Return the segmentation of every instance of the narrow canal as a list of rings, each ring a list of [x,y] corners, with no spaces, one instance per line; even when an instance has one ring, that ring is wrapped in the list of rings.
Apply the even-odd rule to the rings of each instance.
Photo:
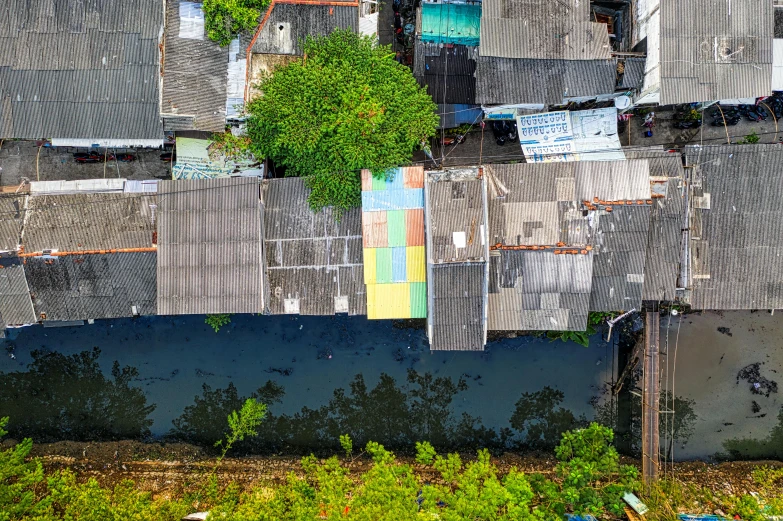
[[[588,347],[530,336],[492,341],[484,353],[429,352],[423,330],[355,317],[238,316],[215,334],[200,316],[98,321],[94,324],[68,328],[31,327],[18,330],[0,344],[5,355],[0,358],[0,416],[9,414],[19,428],[14,434],[43,439],[87,439],[171,435],[201,443],[212,443],[225,425],[225,412],[253,393],[270,403],[270,419],[260,448],[267,451],[308,450],[344,431],[402,446],[423,436],[442,439],[446,445],[466,448],[484,444],[502,448],[547,448],[561,430],[595,418],[610,423],[615,416],[609,388],[616,373],[615,345],[595,334]],[[783,317],[766,313],[731,313],[662,317],[662,343],[667,342],[663,385],[677,397],[666,402],[676,414],[664,415],[662,441],[677,433],[668,453],[678,459],[709,458],[720,452],[757,457],[774,456],[783,442],[777,377],[783,370]]]

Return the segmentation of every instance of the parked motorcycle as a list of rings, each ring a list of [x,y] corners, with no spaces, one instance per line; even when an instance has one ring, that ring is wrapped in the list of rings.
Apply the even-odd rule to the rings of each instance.
[[[103,161],[103,156],[96,153],[74,153],[73,156],[77,163],[98,163]]]
[[[135,155],[128,153],[124,153],[120,154],[116,154],[116,160],[122,162],[130,162],[135,161],[136,157]]]
[[[455,135],[446,136],[440,140],[441,146],[450,146],[460,144],[464,142],[467,136],[463,134],[457,134]]]
[[[739,115],[728,117],[728,115],[725,119],[725,125],[730,126],[734,126],[738,124],[741,119]],[[711,126],[724,126],[724,119],[720,115],[712,121]]]
[[[700,120],[689,120],[675,121],[673,125],[676,128],[680,129],[684,129],[699,128],[703,122],[699,119]]]
[[[112,154],[101,154],[97,152],[91,152],[87,153],[74,153],[73,156],[76,162],[85,164],[90,163],[100,163],[105,161],[111,161],[115,159],[115,156]]]
[[[503,120],[492,121],[492,129],[497,145],[502,146],[507,142],[512,142],[518,140],[518,131],[515,122]]]

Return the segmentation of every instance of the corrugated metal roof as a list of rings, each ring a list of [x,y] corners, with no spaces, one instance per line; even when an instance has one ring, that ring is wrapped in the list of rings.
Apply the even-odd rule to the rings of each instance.
[[[531,2],[527,0],[484,0],[481,24],[481,55],[509,58],[555,59],[572,60],[609,59],[611,48],[606,25],[589,21],[589,3],[577,0],[566,0],[555,2]]]
[[[489,254],[486,236],[487,231],[486,220],[487,213],[485,179],[478,177],[478,169],[469,168],[425,173],[427,248],[428,334],[432,350],[482,350],[486,337],[487,295],[488,276],[487,265]]]
[[[650,206],[618,206],[610,213],[603,211],[595,212],[594,217],[597,227],[593,243],[593,279],[590,303],[590,311],[624,311],[641,308],[650,215]]]
[[[161,181],[158,186],[158,290],[157,295],[158,313],[162,315],[216,313],[263,313],[262,239],[261,232],[262,221],[258,179],[237,177],[202,180]]]
[[[36,322],[36,318],[22,263],[15,257],[9,258],[0,258],[0,330],[10,325],[22,325]]]
[[[430,350],[483,350],[486,333],[486,318],[485,300],[486,288],[485,262],[466,264],[451,264],[434,266],[431,270],[428,289],[432,303],[430,317]]]
[[[24,197],[10,196],[2,196],[0,199],[0,251],[15,251],[19,245],[24,213]]]
[[[654,200],[651,212],[645,267],[645,273],[643,293],[643,300],[660,301],[674,301],[680,264],[682,240],[682,226],[684,206],[681,187],[682,182],[680,178],[671,177],[665,182],[666,198]]]
[[[307,37],[326,36],[332,33],[336,29],[348,29],[358,32],[359,15],[358,6],[345,6],[277,3],[273,6],[272,11],[257,38],[252,49],[252,53],[302,55],[302,45]]]
[[[437,56],[428,56],[422,50],[416,52],[416,59],[423,61],[416,69],[421,71],[417,78],[421,86],[426,87],[433,100],[442,104],[475,104],[475,97],[476,81],[475,74],[477,52],[475,48],[457,45],[443,47]],[[417,40],[416,46],[418,50],[427,45]]]
[[[619,87],[623,89],[641,89],[644,78],[644,74],[646,62],[646,58],[631,58],[633,57],[623,59],[624,71]]]
[[[480,179],[432,182],[428,175],[427,194],[428,241],[430,245],[428,249],[428,263],[444,263],[482,260],[487,261],[486,229],[484,201],[484,181]]]
[[[545,104],[559,104],[567,97],[582,97],[614,93],[616,81],[616,66],[613,60],[550,60],[507,58],[485,56],[481,48],[482,55],[477,59],[476,72],[476,102],[482,104],[540,103]]]
[[[143,248],[152,246],[155,227],[155,195],[108,193],[104,194],[78,194],[31,196],[28,200],[28,211],[22,243],[26,252],[32,253],[52,249],[62,252],[108,249]]]
[[[44,257],[27,258],[25,264],[25,274],[32,294],[36,316],[40,319],[56,321],[132,317],[134,305],[138,315],[156,315],[156,252],[137,252],[129,253],[74,255],[48,258]]]
[[[366,299],[363,281],[361,212],[359,208],[343,212],[338,219],[335,212],[329,207],[315,214],[310,208],[307,200],[309,193],[302,178],[273,179],[265,183],[263,195],[264,203],[264,239],[269,293],[268,308],[272,314],[298,313],[305,315],[331,315],[337,313],[356,315],[366,314]]]
[[[498,251],[490,257],[488,329],[493,330],[569,330],[582,331],[586,330],[592,280],[593,262],[592,251],[585,255],[556,255],[551,251]]]
[[[458,44],[475,46],[479,44],[481,13],[481,3],[476,4],[458,3],[438,3],[424,2],[420,7],[417,14],[421,19],[416,21],[419,28],[417,35],[422,41],[440,44]]]
[[[682,226],[684,214],[682,155],[678,153],[672,153],[662,149],[647,149],[643,151],[626,151],[627,159],[646,158],[650,167],[651,184],[654,188],[652,193],[665,196],[654,199],[651,211],[644,276],[643,300],[656,301],[674,301],[679,272],[682,243]]]
[[[634,159],[623,161],[583,161],[568,163],[573,169],[576,182],[575,195],[578,201],[591,201],[597,196],[600,200],[613,201],[648,200],[651,195],[649,177],[649,165],[647,159]]]
[[[783,207],[779,204],[783,197],[783,150],[777,145],[756,144],[751,147],[724,146],[686,147],[686,163],[694,166],[690,206],[690,278],[692,283],[691,306],[695,309],[729,310],[734,309],[773,309],[783,307],[783,247],[780,242],[783,232]]]
[[[94,2],[76,5],[67,0],[54,0],[45,4],[47,9],[41,12],[38,0],[13,0],[4,11],[23,14],[9,17],[2,24],[7,30],[3,32],[5,53],[0,52],[0,98],[5,99],[0,129],[6,138],[135,139],[162,139],[163,133],[159,115],[159,65],[158,36],[163,24],[163,14],[159,4],[151,0],[135,0],[124,2]]]
[[[773,2],[705,2],[701,0],[683,0],[676,2],[660,2],[660,105],[714,100],[761,97],[771,94],[772,60],[772,43],[774,32]]]
[[[194,129],[218,132],[225,130],[226,107],[229,54],[229,46],[223,47],[205,37],[203,40],[180,38],[180,0],[167,0],[164,62],[162,86],[163,90],[161,113],[175,115],[173,118],[166,117],[164,123],[167,129],[178,130]],[[188,118],[193,121],[188,127]]]

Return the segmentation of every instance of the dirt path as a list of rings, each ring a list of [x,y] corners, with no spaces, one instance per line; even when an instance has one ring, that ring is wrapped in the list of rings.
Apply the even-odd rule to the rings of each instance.
[[[185,444],[169,444],[123,441],[119,442],[89,443],[64,442],[35,445],[33,455],[42,457],[47,472],[64,468],[71,468],[84,480],[93,477],[104,486],[111,486],[125,479],[134,480],[141,489],[152,492],[156,497],[171,497],[181,494],[183,490],[195,488],[203,482],[214,466],[215,460],[198,447]],[[667,474],[676,476],[681,481],[707,487],[714,491],[736,495],[755,491],[751,472],[760,465],[783,466],[782,462],[731,462],[716,464],[700,462],[677,463]],[[221,483],[235,482],[246,490],[254,486],[280,484],[289,472],[300,472],[299,457],[272,456],[265,457],[228,458],[219,466],[218,477]],[[547,474],[553,472],[556,461],[553,457],[528,456],[510,453],[492,459],[502,474],[515,467],[529,473],[536,472]],[[359,457],[348,465],[352,472],[358,474],[371,466],[371,459]],[[410,458],[402,457],[401,460],[414,465],[418,473],[430,476],[431,472],[420,467]],[[625,460],[624,463],[639,465],[636,460]]]

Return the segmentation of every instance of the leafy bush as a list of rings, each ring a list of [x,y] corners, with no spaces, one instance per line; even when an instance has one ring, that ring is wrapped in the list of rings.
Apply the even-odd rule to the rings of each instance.
[[[219,332],[220,328],[230,323],[231,321],[230,314],[208,314],[205,319],[205,323],[212,327],[216,333]]]
[[[760,139],[758,135],[754,130],[748,135],[743,139],[738,141],[737,144],[754,144],[759,143]]]
[[[418,85],[409,68],[397,63],[389,47],[375,45],[371,38],[338,29],[328,36],[308,39],[304,42],[304,57],[277,69],[257,86],[263,94],[248,103],[247,133],[251,140],[251,150],[255,156],[269,158],[287,169],[287,175],[303,176],[311,189],[310,204],[316,210],[329,205],[342,210],[360,205],[360,170],[366,168],[380,179],[388,169],[411,162],[412,152],[434,135],[438,119],[435,105],[427,92]]]
[[[204,14],[207,37],[223,46],[228,45],[241,31],[253,31],[257,28],[261,14],[270,5],[270,0],[204,0],[202,7]]]

